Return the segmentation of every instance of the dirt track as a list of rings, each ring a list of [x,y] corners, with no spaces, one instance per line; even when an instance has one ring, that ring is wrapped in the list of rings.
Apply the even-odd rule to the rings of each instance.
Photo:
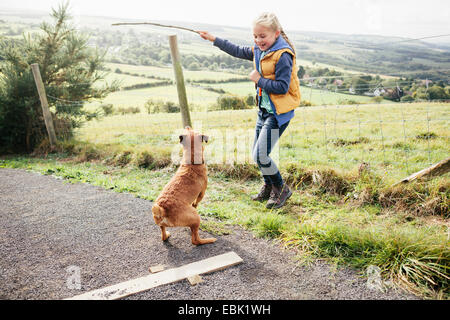
[[[215,244],[196,247],[190,243],[190,235],[187,228],[170,228],[172,236],[167,243],[161,243],[159,227],[155,226],[150,214],[151,202],[86,184],[69,184],[59,179],[22,170],[0,169],[0,253],[0,299],[62,299],[88,291],[146,275],[150,265],[163,264],[168,268],[179,266],[233,250],[245,261],[241,264],[218,272],[202,276],[205,282],[192,287],[186,280],[176,283],[159,287],[131,297],[127,299],[305,299],[418,299],[393,288],[386,293],[366,288],[366,280],[350,269],[335,270],[322,261],[308,267],[298,267],[293,259],[294,253],[283,249],[272,241],[254,238],[250,233],[235,226],[231,235],[218,236]],[[81,277],[81,289],[69,289],[66,281],[74,276],[66,269],[72,266],[79,269]],[[209,236],[202,231],[201,236]]]

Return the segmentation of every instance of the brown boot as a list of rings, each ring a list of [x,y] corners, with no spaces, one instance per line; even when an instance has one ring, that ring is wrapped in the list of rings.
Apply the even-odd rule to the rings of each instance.
[[[262,202],[269,199],[272,188],[272,185],[264,184],[261,188],[259,194],[255,195],[257,196],[252,196],[252,200]]]
[[[271,194],[266,206],[266,208],[271,209],[271,208],[276,209],[281,208],[291,196],[292,192],[289,188],[287,184],[286,183],[280,188],[273,186],[272,189]]]

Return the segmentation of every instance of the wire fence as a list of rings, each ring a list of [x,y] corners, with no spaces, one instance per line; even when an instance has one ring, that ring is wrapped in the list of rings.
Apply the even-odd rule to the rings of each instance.
[[[449,134],[450,114],[450,104],[446,101],[424,101],[408,103],[329,105],[325,104],[325,96],[329,91],[323,87],[319,92],[321,105],[296,108],[294,117],[271,155],[281,167],[289,163],[297,163],[303,166],[317,166],[324,165],[339,169],[351,170],[362,163],[366,163],[387,175],[395,174],[399,176],[412,173],[448,157],[450,152]],[[135,150],[171,151],[178,146],[178,136],[182,130],[181,117],[179,113],[147,113],[143,107],[136,109],[136,113],[127,113],[106,115],[102,114],[101,101],[96,101],[96,109],[100,118],[94,118],[75,130],[76,138],[94,143],[119,145]],[[188,88],[188,99],[194,103],[203,102],[205,106],[202,111],[191,112],[191,117],[194,128],[210,136],[212,142],[206,147],[211,150],[208,158],[231,164],[242,162],[252,162],[251,153],[254,136],[254,129],[258,111],[256,107],[240,110],[233,110],[236,106],[230,101],[228,106],[222,106],[223,110],[211,111],[211,101]],[[50,105],[57,109],[83,106],[84,102],[58,98],[48,94]],[[63,131],[71,128],[67,121],[55,125],[62,135],[70,136]],[[303,89],[302,96],[312,95],[313,88]],[[92,103],[89,108],[95,109]]]

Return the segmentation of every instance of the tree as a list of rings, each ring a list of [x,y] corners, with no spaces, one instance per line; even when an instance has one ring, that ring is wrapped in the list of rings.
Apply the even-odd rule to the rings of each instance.
[[[413,95],[412,95],[415,100],[429,100],[430,97],[428,92],[427,92],[426,88],[422,87],[420,87],[415,91],[413,93]]]
[[[186,68],[193,71],[197,71],[201,69],[201,67],[199,63],[197,62],[193,62]]]
[[[168,64],[166,63],[171,63],[171,55],[169,50],[163,49],[165,50],[161,50],[161,52],[159,54],[159,60],[163,63]]]
[[[224,94],[226,95],[222,95],[217,98],[217,106],[219,110],[239,110],[251,108],[246,104],[246,99],[244,98],[228,94]]]
[[[80,127],[83,122],[93,118],[97,114],[88,112],[83,108],[85,103],[92,99],[102,99],[109,93],[117,89],[118,83],[107,86],[99,87],[93,85],[104,78],[103,63],[105,54],[88,46],[88,37],[78,33],[69,23],[68,2],[52,10],[53,23],[42,22],[41,27],[42,32],[32,35],[27,35],[20,41],[5,38],[0,41],[0,67],[2,74],[0,80],[0,152],[30,152],[47,137],[46,128],[42,117],[42,111],[36,87],[30,66],[33,63],[38,63],[43,81],[48,97],[56,132],[58,138],[71,136],[74,128]]]
[[[410,95],[406,95],[402,97],[401,97],[400,101],[403,102],[410,102],[414,101],[414,98]]]
[[[429,96],[431,100],[440,99],[447,99],[449,98],[444,88],[438,85],[434,85],[428,89]]]
[[[365,80],[361,77],[355,77],[352,82],[352,86],[354,87],[356,94],[360,95],[367,91],[368,91],[369,82]]]
[[[245,99],[246,104],[250,107],[252,107],[256,105],[255,95],[253,94],[248,94]]]
[[[208,68],[210,70],[214,71],[218,70],[219,66],[218,66],[217,62],[213,62],[215,63],[210,64]]]
[[[299,79],[302,79],[306,72],[305,68],[303,66],[299,66],[299,69],[297,73]]]

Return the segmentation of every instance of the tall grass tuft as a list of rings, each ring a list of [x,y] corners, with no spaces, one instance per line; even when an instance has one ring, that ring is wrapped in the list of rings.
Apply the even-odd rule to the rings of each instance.
[[[261,217],[255,226],[253,227],[256,232],[258,236],[266,238],[277,238],[283,233],[283,229],[286,225],[286,217],[279,215],[275,213],[268,213]]]
[[[449,299],[449,290],[450,248],[448,239],[430,234],[411,228],[389,230],[385,228],[355,228],[348,225],[336,223],[320,225],[306,223],[299,224],[295,233],[284,240],[287,245],[294,245],[298,246],[300,242],[306,241],[310,251],[316,257],[324,257],[331,258],[339,264],[349,264],[357,268],[364,269],[371,265],[375,265],[381,268],[383,275],[391,279],[409,291],[432,298],[439,296]]]

